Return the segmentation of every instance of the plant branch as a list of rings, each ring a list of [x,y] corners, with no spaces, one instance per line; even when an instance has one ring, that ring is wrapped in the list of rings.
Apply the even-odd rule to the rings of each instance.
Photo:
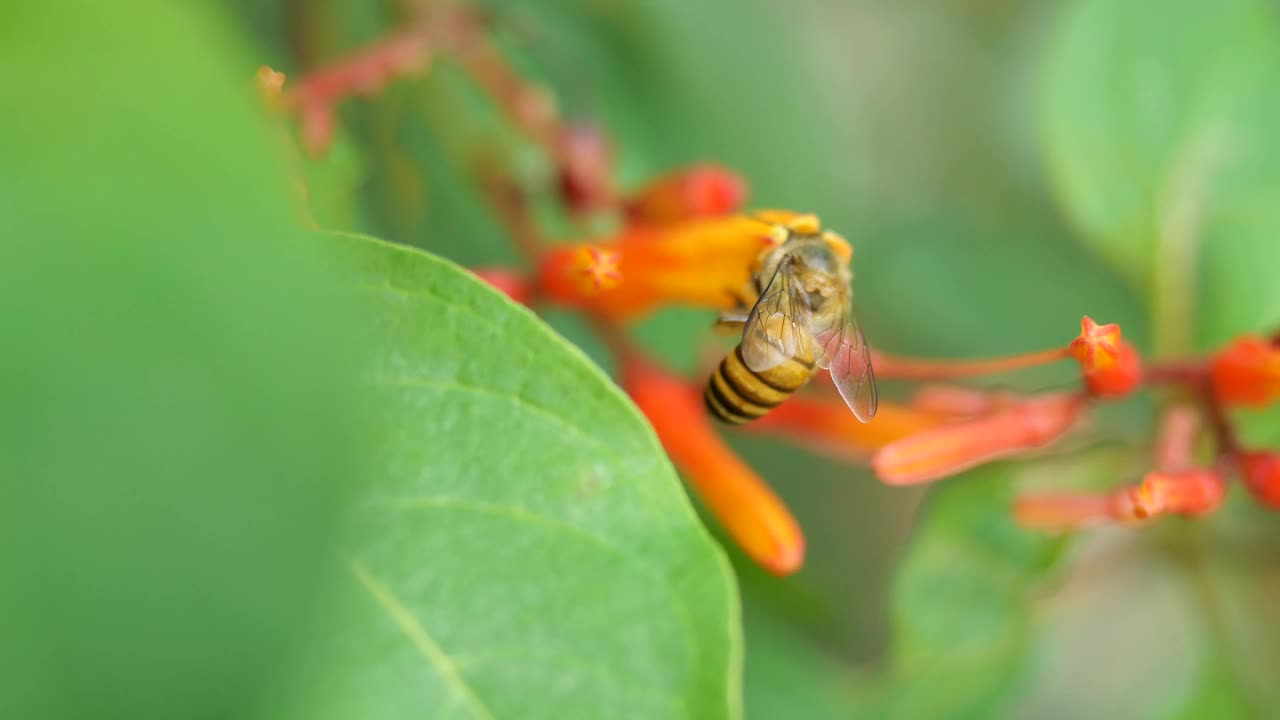
[[[998,358],[963,360],[940,360],[891,355],[873,351],[873,361],[876,374],[879,378],[924,381],[940,381],[996,374],[1049,364],[1070,357],[1066,347]]]

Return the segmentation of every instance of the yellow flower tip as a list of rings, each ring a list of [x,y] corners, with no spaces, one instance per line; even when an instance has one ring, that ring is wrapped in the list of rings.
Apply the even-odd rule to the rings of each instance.
[[[578,274],[587,281],[586,289],[597,293],[613,289],[621,285],[623,278],[620,268],[621,251],[590,246],[586,246],[581,249],[582,264]]]
[[[1121,340],[1121,332],[1118,324],[1098,325],[1089,315],[1082,318],[1080,335],[1070,343],[1069,351],[1081,364],[1088,365],[1094,372],[1106,370],[1115,360]]]
[[[823,240],[840,259],[844,263],[849,263],[852,259],[854,249],[844,237],[833,231],[827,230],[822,233]]]
[[[286,79],[285,74],[264,65],[258,68],[256,75],[256,80],[263,97],[269,101],[274,101],[278,99],[282,92]]]
[[[816,235],[821,229],[821,224],[819,218],[814,214],[806,213],[797,215],[791,219],[786,224],[787,229],[794,233],[801,235]]]
[[[1142,483],[1130,490],[1128,496],[1134,516],[1139,519],[1149,519],[1165,512],[1167,501],[1167,489],[1166,485],[1159,476],[1153,474],[1147,476]]]
[[[779,225],[786,226],[795,218],[801,214],[793,211],[778,209],[762,209],[751,212],[751,216],[757,221],[771,225]]]

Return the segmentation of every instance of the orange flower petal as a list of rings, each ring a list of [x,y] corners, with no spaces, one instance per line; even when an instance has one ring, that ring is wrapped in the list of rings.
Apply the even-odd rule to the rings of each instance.
[[[952,475],[983,463],[1048,444],[1062,436],[1075,422],[1083,405],[1082,397],[1074,394],[1054,394],[1029,398],[1006,410],[984,417],[927,430],[890,444],[876,453],[872,460],[873,467],[882,481],[891,485],[907,485],[928,482]]]
[[[596,311],[619,321],[631,320],[659,307],[672,305],[726,310],[734,307],[749,284],[762,252],[770,244],[768,225],[752,218],[730,217],[694,220],[658,227],[635,227],[597,244],[563,247],[549,253],[539,265],[538,282],[545,295],[552,301]],[[614,280],[597,283],[601,259]]]
[[[702,404],[701,390],[639,358],[631,357],[624,360],[623,386],[650,421],[667,452],[706,506],[743,550],[765,569],[780,575],[796,572],[803,563],[805,542],[798,524],[782,502],[748,465],[732,452],[713,429]]]

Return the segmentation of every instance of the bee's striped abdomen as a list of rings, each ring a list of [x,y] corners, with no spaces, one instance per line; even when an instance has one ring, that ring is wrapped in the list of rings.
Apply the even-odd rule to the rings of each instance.
[[[740,346],[726,356],[712,374],[703,397],[711,415],[726,423],[741,424],[764,415],[804,385],[814,374],[814,366],[810,360],[793,358],[760,373],[753,372],[744,364]]]

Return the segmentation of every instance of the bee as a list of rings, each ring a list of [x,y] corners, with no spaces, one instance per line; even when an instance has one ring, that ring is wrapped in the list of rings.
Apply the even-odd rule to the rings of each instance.
[[[869,349],[851,305],[851,246],[837,234],[823,230],[814,215],[798,215],[770,225],[771,246],[762,252],[749,292],[738,310],[721,315],[718,328],[734,330],[741,328],[741,340],[712,373],[703,396],[711,415],[726,423],[741,424],[763,416],[807,383],[819,368],[826,368],[846,404],[860,421],[869,422],[877,410],[877,392]]]

